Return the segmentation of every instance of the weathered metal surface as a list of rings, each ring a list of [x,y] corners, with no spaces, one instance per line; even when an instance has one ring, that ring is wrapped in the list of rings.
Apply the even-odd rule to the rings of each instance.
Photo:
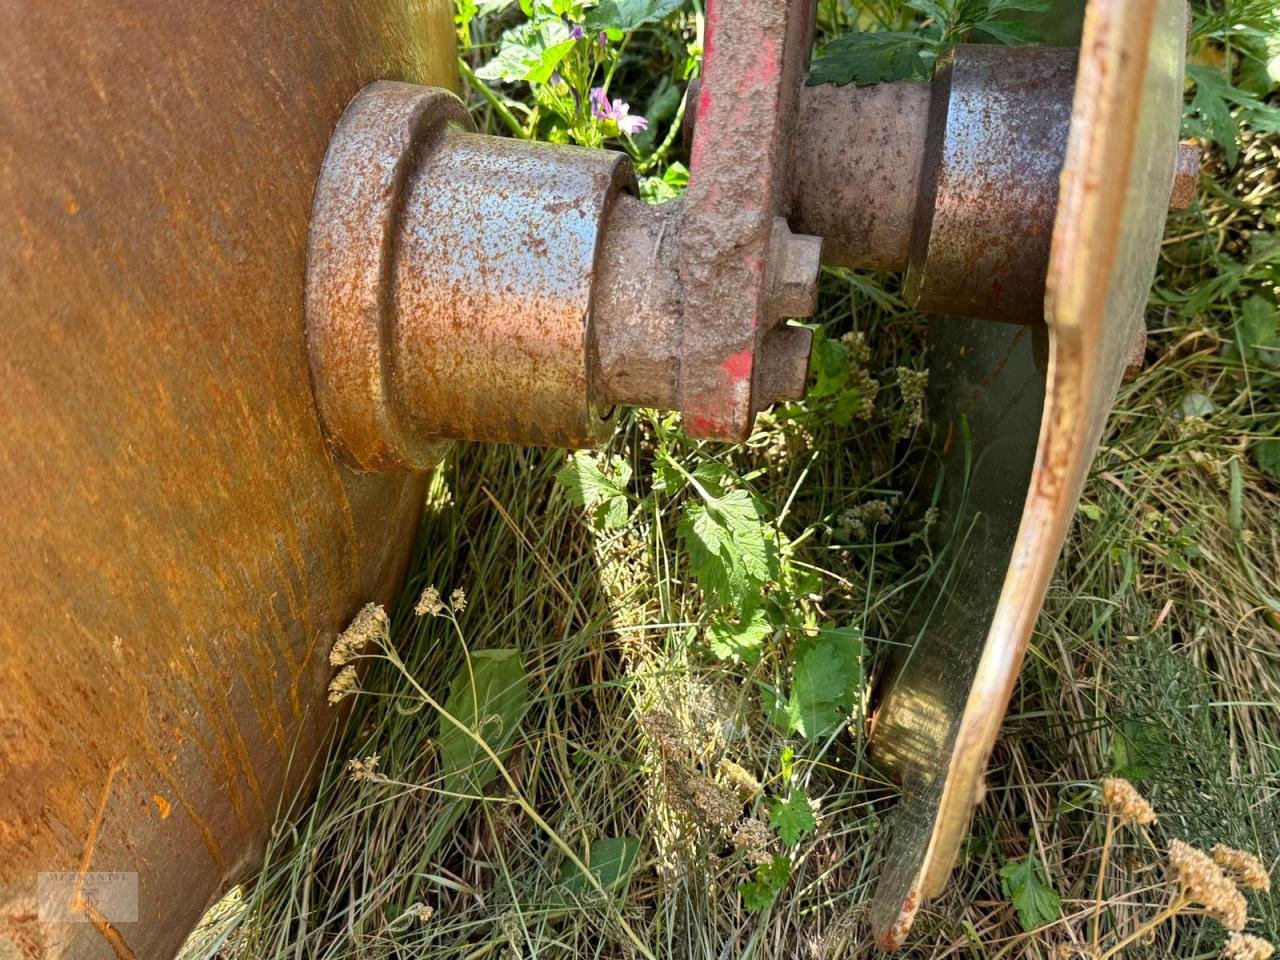
[[[824,84],[804,87],[792,147],[791,223],[798,230],[823,237],[823,260],[829,264],[871,270],[906,271],[915,221],[929,115],[929,83],[906,81],[865,86]]]
[[[0,305],[3,309],[0,564],[0,906],[0,953],[32,957],[169,957],[208,904],[254,863],[281,798],[298,788],[332,721],[324,702],[328,645],[363,602],[389,599],[402,573],[422,496],[420,477],[353,474],[328,456],[311,394],[302,312],[306,246],[313,188],[335,123],[356,90],[378,77],[453,84],[452,14],[447,0],[274,0],[240,4],[219,0],[47,0],[0,5]],[[35,906],[37,872],[136,871],[140,897],[138,923],[40,923]]]
[[[588,373],[589,320],[596,255],[607,214],[619,193],[634,184],[625,154],[520,142],[472,133],[461,103],[445,90],[377,82],[356,96],[336,131],[317,190],[307,285],[307,327],[317,401],[332,441],[350,461],[366,470],[423,469],[437,460],[440,441],[461,439],[577,447],[593,445],[607,435],[610,423],[593,402]]]
[[[1042,324],[1045,276],[1066,141],[1077,54],[1075,49],[960,45],[943,60],[932,83],[929,126],[917,213],[903,293],[917,309],[1011,322]]]
[[[590,368],[600,402],[650,407],[667,410],[679,410],[680,329],[683,316],[678,267],[682,205],[679,200],[652,207],[631,196],[620,196],[614,205],[601,244],[592,299],[592,326]]]
[[[635,182],[625,154],[504,139],[448,130],[432,151],[410,188],[398,241],[399,260],[394,274],[396,387],[407,429],[426,439],[455,438],[575,448],[599,444],[613,430],[605,409],[595,403],[587,365],[591,297],[597,248],[611,204]]]
[[[738,0],[733,4],[712,0],[707,5],[703,76],[697,95],[689,188],[682,221],[680,278],[683,287],[685,321],[681,327],[681,407],[685,431],[696,437],[741,440],[747,436],[764,396],[757,396],[757,352],[782,313],[770,306],[769,259],[788,255],[771,242],[775,217],[787,213],[790,140],[811,37],[814,8],[811,0]],[[795,348],[794,335],[785,335],[775,345]]]
[[[1043,411],[1031,471],[1011,548],[1007,546],[1007,507],[971,501],[967,523],[951,524],[951,529],[991,536],[993,557],[1009,549],[1004,577],[969,577],[976,589],[963,603],[976,615],[920,631],[878,710],[872,748],[904,782],[904,791],[871,910],[876,941],[888,949],[903,943],[919,905],[942,890],[981,793],[983,775],[1064,538],[1138,328],[1154,271],[1174,174],[1185,38],[1185,7],[1182,0],[1094,0],[1087,8],[1046,283],[1045,315],[1049,340]],[[988,373],[949,374],[951,384],[970,382],[983,388],[1010,375],[1007,362],[993,349]],[[997,455],[1015,461],[1026,453],[1020,449]]]
[[[359,93],[342,113],[315,189],[308,249],[305,311],[307,338],[316,402],[332,448],[349,465],[366,470],[421,469],[437,460],[442,450],[407,431],[399,402],[394,335],[398,304],[394,287],[406,197],[421,166],[452,124],[468,127],[472,124],[460,101],[445,89],[379,81]]]

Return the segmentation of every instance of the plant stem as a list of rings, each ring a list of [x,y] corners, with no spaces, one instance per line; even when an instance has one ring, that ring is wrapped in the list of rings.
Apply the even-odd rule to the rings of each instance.
[[[457,58],[458,66],[464,77],[482,96],[508,127],[513,135],[521,139],[529,139],[528,134],[518,120],[498,95],[481,80],[477,76],[462,57]]]
[[[1108,811],[1105,834],[1098,873],[1093,920],[1093,930],[1092,939],[1093,955],[1097,955],[1100,932],[1100,915],[1104,890],[1105,874],[1108,864],[1109,853],[1114,834],[1115,815]]]
[[[1179,895],[1165,910],[1141,926],[1133,933],[1109,949],[1098,958],[1098,960],[1107,960],[1166,920],[1171,918],[1180,910],[1190,904],[1190,900],[1183,895]]]

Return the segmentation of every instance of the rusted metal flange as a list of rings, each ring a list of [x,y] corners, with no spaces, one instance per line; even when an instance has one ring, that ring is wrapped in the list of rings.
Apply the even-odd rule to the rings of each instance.
[[[442,441],[462,439],[572,447],[591,446],[608,434],[609,424],[591,394],[587,357],[594,267],[603,224],[615,199],[634,184],[630,166],[624,154],[534,144],[474,134],[462,104],[448,91],[379,81],[357,94],[338,125],[317,187],[308,262],[307,331],[316,400],[331,443],[344,460],[365,470],[426,469],[439,459]]]

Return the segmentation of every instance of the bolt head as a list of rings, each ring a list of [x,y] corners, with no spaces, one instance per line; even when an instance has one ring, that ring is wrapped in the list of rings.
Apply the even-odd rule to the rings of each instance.
[[[822,241],[820,237],[792,233],[783,218],[776,218],[769,248],[769,263],[770,277],[765,305],[769,320],[811,316],[816,309],[821,261]]]

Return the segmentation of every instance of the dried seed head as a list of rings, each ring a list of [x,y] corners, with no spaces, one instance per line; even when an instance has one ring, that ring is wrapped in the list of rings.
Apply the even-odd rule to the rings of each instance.
[[[1227,941],[1223,955],[1224,960],[1268,960],[1275,953],[1275,948],[1270,942],[1258,937],[1241,933],[1232,933]]]
[[[414,611],[417,616],[437,616],[445,609],[437,588],[433,585],[429,585],[423,591],[414,607]]]
[[[742,811],[742,803],[734,791],[701,774],[693,774],[689,784],[689,797],[692,804],[708,825],[726,830],[730,828]]]
[[[641,729],[657,748],[660,754],[665,757],[679,756],[691,752],[689,739],[679,721],[672,715],[664,711],[654,710],[643,715],[638,719]]]
[[[1213,847],[1211,852],[1215,863],[1231,876],[1240,887],[1255,890],[1269,891],[1271,887],[1270,875],[1259,858],[1253,853],[1219,844]]]
[[[1229,930],[1241,931],[1247,918],[1247,908],[1244,898],[1235,885],[1203,851],[1176,839],[1171,842],[1169,850],[1169,866],[1176,875],[1182,891],[1192,902],[1203,905],[1207,915]]]
[[[736,849],[743,854],[747,861],[755,867],[768,862],[772,856],[773,836],[767,825],[755,818],[744,818],[738,822],[734,830],[732,841]]]
[[[467,599],[463,589],[459,587],[452,592],[450,599],[450,603],[455,613],[460,613],[466,610]]]
[[[330,652],[329,661],[332,666],[344,666],[358,657],[371,642],[389,639],[389,622],[386,612],[380,605],[369,603],[364,606],[350,624],[339,636]]]
[[[1132,822],[1145,826],[1152,824],[1157,819],[1153,809],[1149,803],[1128,780],[1121,778],[1108,778],[1103,781],[1102,803],[1108,812],[1119,817],[1122,823]]]
[[[717,763],[717,772],[731,783],[744,798],[749,798],[760,792],[761,784],[750,772],[735,762],[724,757]]]
[[[356,690],[358,678],[356,668],[348,664],[342,668],[330,682],[328,696],[328,703],[333,706],[340,702]]]
[[[358,782],[382,779],[380,775],[376,773],[376,768],[380,759],[380,755],[370,755],[363,758],[354,758],[347,763],[352,781]]]

